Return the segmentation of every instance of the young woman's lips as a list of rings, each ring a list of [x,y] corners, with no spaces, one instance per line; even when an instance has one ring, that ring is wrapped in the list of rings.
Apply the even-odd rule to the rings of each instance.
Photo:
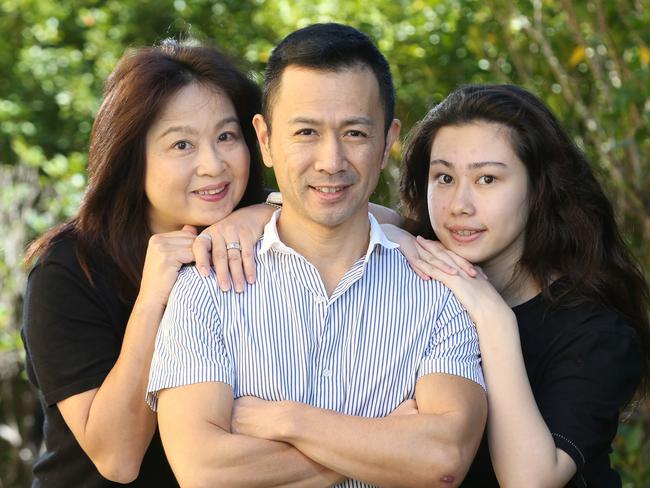
[[[447,230],[454,241],[458,243],[464,244],[473,242],[481,237],[484,231],[483,229],[457,228],[448,228]]]
[[[216,202],[222,200],[227,195],[229,187],[229,183],[224,184],[207,186],[197,190],[194,190],[192,193],[197,196],[200,200],[208,202]]]

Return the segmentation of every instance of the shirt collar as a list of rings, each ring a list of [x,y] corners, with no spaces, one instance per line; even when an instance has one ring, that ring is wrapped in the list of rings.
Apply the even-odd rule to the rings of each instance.
[[[299,255],[297,252],[282,242],[279,236],[277,228],[277,223],[281,210],[279,209],[274,212],[270,220],[265,227],[261,245],[259,251],[259,255],[265,254],[271,249],[281,253]],[[392,249],[399,248],[399,245],[389,240],[373,215],[369,213],[368,216],[370,224],[370,232],[368,248],[365,257],[366,263],[374,249],[379,245],[387,249]]]

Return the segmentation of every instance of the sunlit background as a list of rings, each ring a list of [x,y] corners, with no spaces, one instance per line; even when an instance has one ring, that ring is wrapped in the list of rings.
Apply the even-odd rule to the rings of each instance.
[[[469,82],[509,82],[520,84],[539,95],[551,106],[589,156],[614,205],[625,236],[645,270],[650,273],[650,6],[649,0],[540,1],[470,0],[424,1],[374,0],[321,1],[243,0],[148,0],[94,1],[0,0],[0,277],[0,488],[29,486],[31,464],[38,452],[40,435],[36,401],[23,373],[23,355],[19,332],[26,275],[21,263],[25,247],[36,235],[73,214],[83,194],[86,181],[86,153],[93,116],[98,107],[104,80],[127,48],[154,44],[165,37],[209,39],[235,58],[258,82],[273,45],[290,31],[314,22],[336,21],[350,24],[371,35],[391,63],[398,95],[397,114],[406,130],[456,85]],[[650,410],[647,402],[639,406],[620,427],[613,459],[628,487],[650,486]],[[386,205],[397,206],[398,147],[373,199]]]

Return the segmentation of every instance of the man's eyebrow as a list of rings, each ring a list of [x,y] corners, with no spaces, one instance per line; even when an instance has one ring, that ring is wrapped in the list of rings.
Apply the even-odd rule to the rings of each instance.
[[[367,117],[361,116],[359,117],[353,117],[343,120],[342,125],[346,126],[353,125],[363,125],[370,126],[374,125],[372,119]],[[317,125],[321,124],[319,120],[313,118],[305,117],[298,116],[289,120],[289,124],[298,124]]]
[[[507,168],[507,165],[505,163],[497,161],[480,161],[469,164],[469,169],[478,169],[483,168],[487,166],[497,166],[503,168]],[[443,159],[434,159],[430,161],[430,166],[438,164],[442,165],[446,167],[450,168],[454,166],[454,164]]]
[[[374,125],[372,120],[370,118],[362,116],[358,116],[360,117],[354,117],[347,119],[344,120],[344,125],[363,125],[370,126]]]
[[[193,127],[189,126],[172,126],[164,130],[162,134],[157,138],[159,139],[164,137],[169,134],[174,132],[178,132],[188,134],[195,135],[199,132]],[[215,124],[215,128],[218,129],[226,125],[233,123],[239,123],[239,119],[235,116],[231,116],[220,120]]]

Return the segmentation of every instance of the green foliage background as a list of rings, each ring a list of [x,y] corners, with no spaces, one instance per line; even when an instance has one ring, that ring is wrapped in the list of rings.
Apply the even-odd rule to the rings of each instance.
[[[434,103],[459,84],[470,82],[513,82],[524,86],[546,99],[588,154],[615,205],[625,236],[645,269],[650,271],[650,28],[650,5],[647,0],[530,1],[480,0],[349,1],[225,0],[96,0],[0,0],[0,283],[0,488],[29,485],[29,467],[37,448],[29,442],[35,425],[32,413],[34,399],[21,374],[22,348],[18,335],[25,278],[21,262],[26,244],[41,232],[73,214],[82,196],[86,181],[86,153],[93,116],[98,108],[103,82],[126,48],[153,44],[166,37],[194,37],[213,41],[240,62],[258,81],[273,45],[290,31],[313,22],[335,21],[352,24],[373,37],[393,67],[398,96],[397,115],[407,130]],[[621,426],[614,457],[627,486],[650,486],[648,409],[643,407]],[[396,206],[399,147],[374,196],[374,201]]]

